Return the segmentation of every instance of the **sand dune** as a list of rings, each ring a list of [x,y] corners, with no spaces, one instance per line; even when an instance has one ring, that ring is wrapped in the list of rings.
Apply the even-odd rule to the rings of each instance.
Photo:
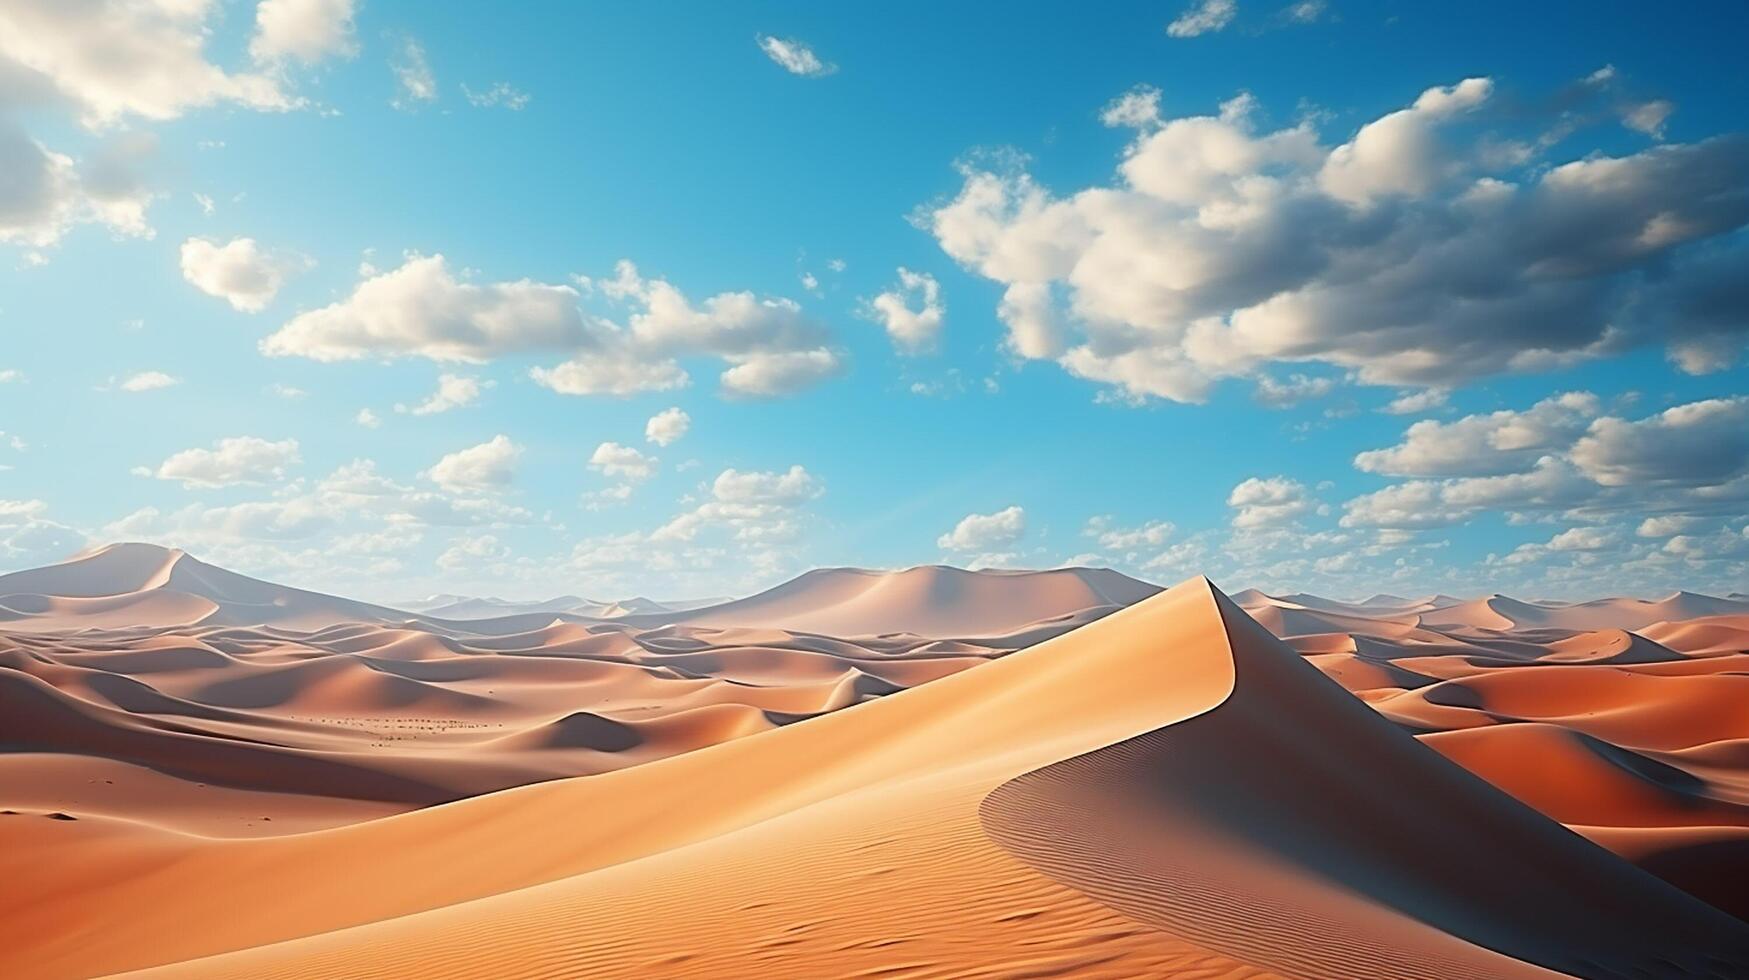
[[[846,568],[819,569],[758,595],[669,617],[670,621],[694,625],[725,626],[767,626],[839,636],[874,636],[907,633],[938,637],[974,637],[1009,633],[1030,624],[1094,610],[1110,611],[1146,598],[1159,588],[1108,569],[1076,568],[1018,572],[992,571],[972,572],[944,566],[924,566],[893,573]]]
[[[741,602],[609,621],[538,610],[469,621],[412,614],[257,582],[161,549],[119,546],[55,568],[0,577],[1,593],[45,598],[0,631],[0,881],[0,961],[9,976],[74,977],[153,967],[173,976],[1142,976],[1728,976],[1749,957],[1749,912],[1749,736],[1742,712],[1749,618],[1731,613],[1621,627],[1651,613],[1709,613],[1732,601],[1694,596],[1563,605],[1382,596],[1356,603],[1242,592],[1243,609],[1200,579],[1150,598],[1153,587],[1094,569],[1015,573],[822,571]],[[196,614],[137,624],[97,602],[184,603]]]

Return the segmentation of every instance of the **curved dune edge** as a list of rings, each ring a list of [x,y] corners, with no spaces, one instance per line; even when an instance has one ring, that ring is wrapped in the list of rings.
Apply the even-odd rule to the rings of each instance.
[[[883,935],[935,935],[943,962],[998,962],[1026,941],[1080,958],[1094,941],[1117,958],[1105,976],[1147,974],[1206,955],[1044,879],[1000,852],[977,828],[977,802],[1011,777],[1207,710],[1231,691],[1231,666],[1209,584],[1199,580],[987,665],[795,725],[604,775],[538,784],[309,835],[215,841],[139,833],[120,825],[33,820],[13,833],[20,847],[0,848],[0,875],[34,898],[0,914],[0,940],[26,975],[77,977],[246,951],[167,971],[167,975],[315,974],[298,957],[343,948],[328,972],[517,976],[517,964],[594,963],[586,972],[639,972],[685,939],[677,931],[739,930],[755,913],[727,903],[735,895],[813,896],[807,916],[838,905],[847,883],[865,879],[872,896],[838,932],[819,931],[817,955],[847,970],[809,965],[800,975],[817,976],[894,963],[894,954],[875,945]],[[894,863],[880,852],[888,827],[863,815],[876,810],[917,828],[899,841],[922,852]],[[517,949],[479,933],[468,946],[466,921],[531,934]],[[720,976],[758,964],[737,941],[721,943]],[[968,919],[949,932],[955,914],[978,917],[991,908],[1009,908],[1005,923]],[[918,919],[917,896],[934,890],[945,910]],[[620,967],[589,960],[590,941],[610,945]],[[600,895],[635,886],[651,894],[601,906]],[[589,910],[586,920],[535,909],[552,902]],[[732,882],[701,871],[717,864],[741,867]],[[647,909],[619,924],[615,909]],[[812,840],[813,856],[791,859]],[[638,966],[622,958],[648,952]],[[1038,906],[1039,888],[1055,896]]]
[[[1546,976],[1546,969],[1587,977],[1726,977],[1749,960],[1749,928],[1586,842],[1451,764],[1352,699],[1217,593],[1231,640],[1236,682],[1231,697],[1206,714],[1022,775],[993,791],[980,808],[984,827],[1003,847],[1047,875],[1143,921],[1225,954],[1295,975],[1362,977]]]
[[[1424,894],[1356,895],[1343,870],[1413,867],[1449,850],[1467,856],[1486,888],[1427,888],[1449,917],[1538,921],[1547,907],[1524,910],[1522,853],[1463,843],[1471,820],[1494,820],[1509,843],[1557,856],[1527,893],[1546,899],[1551,874],[1589,890],[1573,914],[1596,926],[1681,943],[1670,962],[1700,976],[1743,927],[1595,849],[1427,752],[1295,658],[1200,579],[1086,627],[974,670],[800,724],[611,774],[517,789],[335,830],[264,840],[177,842],[148,849],[119,831],[113,842],[138,864],[118,878],[113,860],[82,882],[65,866],[37,876],[56,887],[0,920],[0,941],[24,951],[23,976],[77,976],[168,962],[151,976],[1014,976],[1258,976],[1265,968],[1318,975],[1442,975],[1396,967],[1445,963],[1444,976],[1538,975],[1544,972],[1429,925]],[[1124,881],[1091,858],[1070,881],[1056,867],[1017,859],[983,813],[1000,790],[1087,759],[1121,758],[1137,745],[1262,712],[1261,737],[1217,742],[1196,755],[1218,775],[1263,795],[1229,812],[1210,811],[1207,793],[1186,793],[1189,826],[1225,848],[1214,885],[1239,899],[1228,917],[1244,939],[1200,931],[1196,920],[1151,921],[1088,886],[1085,871],[1104,884]],[[1271,910],[1316,905],[1343,941],[1310,943],[1342,952],[1338,969],[1280,961]],[[1278,837],[1283,821],[1337,828],[1358,812],[1374,822],[1432,829],[1415,834],[1336,837],[1339,866],[1316,866]],[[1156,812],[1102,783],[1076,804],[1120,817],[1157,844]],[[1274,684],[1257,684],[1249,670],[1256,649],[1290,665]],[[1284,768],[1313,780],[1320,793],[1269,797]],[[1432,804],[1400,789],[1445,789]],[[1321,727],[1332,722],[1351,731],[1331,743]],[[55,863],[57,855],[39,848],[28,864]],[[50,845],[55,822],[32,824]]]

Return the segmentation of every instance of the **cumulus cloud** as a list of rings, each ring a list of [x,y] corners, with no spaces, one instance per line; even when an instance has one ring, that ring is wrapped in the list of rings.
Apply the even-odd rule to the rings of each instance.
[[[156,139],[147,133],[125,134],[106,141],[83,163],[43,145],[6,117],[0,116],[0,172],[7,176],[0,184],[0,241],[46,248],[57,243],[68,230],[79,224],[100,224],[119,235],[150,238],[153,233],[147,219],[147,209],[154,195],[146,186],[142,168],[156,152]]]
[[[1565,554],[1579,554],[1581,562],[1589,563],[1594,553],[1615,547],[1622,539],[1620,532],[1614,528],[1582,526],[1567,529],[1557,533],[1545,542],[1531,542],[1520,545],[1503,557],[1497,559],[1490,555],[1489,563],[1511,566],[1543,561],[1554,555]]]
[[[158,390],[174,386],[180,383],[181,380],[161,371],[145,371],[131,375],[115,386],[121,391],[134,393]]]
[[[1418,391],[1405,393],[1392,400],[1379,410],[1386,414],[1399,415],[1422,414],[1445,406],[1449,400],[1449,392],[1439,388],[1428,388]]]
[[[195,448],[176,453],[164,460],[156,469],[143,468],[135,472],[164,480],[178,481],[188,488],[208,488],[276,482],[284,479],[288,468],[301,462],[298,442],[294,439],[274,441],[248,436],[219,439],[211,449]]]
[[[1359,454],[1357,467],[1375,472],[1444,479],[1414,479],[1356,497],[1345,504],[1341,525],[1356,528],[1419,529],[1465,523],[1485,513],[1502,513],[1512,519],[1639,520],[1639,537],[1664,537],[1692,528],[1703,518],[1741,513],[1749,497],[1749,397],[1694,401],[1636,420],[1601,414],[1595,398],[1583,392],[1555,396],[1528,409],[1470,416],[1451,423],[1417,422],[1396,447]],[[1515,562],[1528,561],[1537,556],[1525,551]]]
[[[824,492],[821,482],[800,465],[793,465],[786,471],[740,471],[732,468],[723,470],[711,484],[710,498],[692,510],[679,515],[652,533],[651,538],[658,542],[691,541],[705,528],[718,526],[730,529],[738,542],[766,545],[793,538],[797,532],[797,510]]]
[[[397,269],[368,275],[345,300],[297,315],[261,342],[262,352],[271,356],[299,356],[321,361],[355,360],[370,357],[420,357],[439,362],[483,362],[508,353],[582,347],[591,337],[577,305],[578,291],[570,286],[543,284],[526,279],[481,285],[457,279],[441,254],[429,256],[412,255]]]
[[[183,242],[180,252],[181,271],[186,280],[204,293],[226,300],[234,309],[244,312],[260,312],[270,304],[289,275],[306,267],[307,259],[274,254],[263,249],[251,238],[236,238],[222,245],[204,238],[192,237]]]
[[[380,427],[381,419],[374,411],[367,407],[359,410],[354,417],[355,423],[365,428],[374,429]]]
[[[646,480],[655,474],[658,462],[656,458],[646,455],[635,448],[609,441],[599,444],[590,457],[588,466],[607,476],[618,478],[634,483]]]
[[[1631,486],[1649,484],[1674,484],[1688,486],[1718,486],[1749,472],[1749,395],[1707,400],[1677,406],[1643,420],[1630,421],[1614,417],[1598,418],[1572,448],[1572,459],[1590,477],[1603,486]]]
[[[1026,528],[1025,512],[1020,506],[1010,506],[990,514],[969,514],[958,522],[953,529],[937,538],[937,547],[960,552],[995,552],[1014,544],[1024,535]]]
[[[1150,521],[1134,527],[1124,527],[1116,525],[1109,516],[1097,516],[1089,520],[1083,531],[1084,535],[1095,540],[1099,548],[1108,552],[1132,552],[1141,549],[1162,547],[1175,531],[1175,525],[1167,521]]]
[[[1255,375],[1272,363],[1318,362],[1352,370],[1360,383],[1448,387],[1501,372],[1543,370],[1653,342],[1675,342],[1695,366],[1711,366],[1746,335],[1740,271],[1749,265],[1738,229],[1749,223],[1749,199],[1739,175],[1749,168],[1749,137],[1729,136],[1614,156],[1591,153],[1565,163],[1543,159],[1550,146],[1496,127],[1522,125],[1493,110],[1492,81],[1480,77],[1426,90],[1407,107],[1364,124],[1347,141],[1328,146],[1311,120],[1270,132],[1255,125],[1251,99],[1234,99],[1215,114],[1149,121],[1146,97],[1119,102],[1111,118],[1139,125],[1113,183],[1058,197],[1036,182],[1010,154],[965,161],[958,195],[931,208],[926,217],[941,247],[960,264],[1006,287],[1001,310],[1016,354],[1057,360],[1071,374],[1114,387],[1125,399],[1203,400],[1222,378]]]
[[[1107,127],[1126,127],[1140,129],[1151,128],[1161,123],[1160,103],[1162,92],[1156,86],[1138,85],[1109,103],[1101,110],[1100,121]]]
[[[877,295],[869,304],[870,315],[881,323],[896,347],[904,353],[916,353],[934,349],[941,331],[945,314],[945,306],[941,299],[939,284],[933,276],[900,267],[897,271],[899,278],[898,285]],[[920,305],[914,310],[910,304],[914,298]]]
[[[1282,526],[1313,510],[1315,505],[1303,484],[1282,476],[1266,478],[1251,477],[1236,485],[1229,495],[1227,504],[1236,511],[1232,519],[1233,527],[1243,529],[1254,529]]]
[[[397,404],[396,411],[420,416],[440,413],[474,404],[485,389],[495,385],[491,380],[484,381],[471,377],[446,373],[439,376],[436,391],[422,402],[411,407]]]
[[[1222,30],[1231,23],[1237,12],[1236,0],[1204,0],[1191,7],[1167,25],[1166,34],[1176,38],[1188,38]]]
[[[249,47],[250,53],[258,62],[273,63],[294,59],[310,66],[332,56],[349,57],[357,52],[354,30],[354,0],[261,0],[256,9],[256,28]]]
[[[510,485],[514,480],[515,466],[523,450],[504,435],[500,434],[487,442],[445,455],[425,473],[426,477],[446,490],[459,493],[496,491]]]
[[[1669,537],[1693,528],[1699,522],[1696,517],[1683,515],[1658,515],[1645,518],[1638,526],[1635,533],[1638,537],[1653,538]]]
[[[792,74],[808,77],[817,77],[834,73],[837,69],[836,65],[821,60],[806,44],[792,38],[782,38],[770,35],[759,35],[756,39],[759,47],[771,61]]]
[[[1623,124],[1629,128],[1657,139],[1663,139],[1665,125],[1669,117],[1676,110],[1674,104],[1667,100],[1650,100],[1625,107],[1622,117]]]
[[[1547,453],[1568,448],[1602,410],[1597,396],[1587,392],[1570,392],[1553,396],[1524,411],[1505,410],[1446,422],[1426,420],[1411,424],[1400,444],[1387,448],[1362,452],[1355,457],[1355,466],[1362,471],[1396,476],[1497,475],[1525,470]]]
[[[1343,527],[1409,529],[1440,527],[1461,523],[1486,510],[1554,509],[1576,505],[1591,497],[1596,487],[1562,457],[1552,455],[1541,457],[1529,471],[1490,476],[1411,481],[1359,496],[1347,502],[1340,522]]]
[[[537,382],[564,394],[616,394],[681,387],[688,377],[675,359],[686,356],[712,356],[730,364],[719,379],[725,394],[758,397],[791,394],[840,373],[843,360],[829,347],[830,333],[789,298],[761,298],[747,291],[719,293],[696,305],[666,279],[643,277],[633,263],[621,261],[613,279],[590,283],[590,288],[631,307],[624,326],[596,320],[581,355],[553,368],[536,368],[531,374]]]
[[[1335,389],[1337,380],[1329,377],[1315,377],[1296,373],[1283,380],[1279,380],[1268,374],[1259,375],[1256,381],[1255,397],[1260,403],[1272,407],[1282,408],[1291,407],[1305,401],[1325,396]]]
[[[729,364],[719,380],[728,395],[771,396],[793,393],[840,372],[843,360],[829,345],[831,333],[790,299],[757,297],[751,292],[721,292],[696,305],[665,279],[645,279],[631,262],[620,262],[613,279],[558,285],[526,280],[476,284],[454,274],[443,256],[411,255],[399,268],[384,272],[371,269],[347,299],[296,316],[261,342],[262,352],[275,356],[301,356],[323,361],[416,357],[442,362],[482,362],[512,354],[553,351],[571,354],[570,360],[529,371],[535,382],[565,395],[620,395],[680,388],[690,380],[679,358],[713,357]],[[624,323],[585,314],[579,306],[585,292],[630,307]]]
[[[646,423],[645,434],[647,441],[663,447],[671,445],[686,435],[689,430],[691,420],[689,415],[678,407],[670,407],[652,416]]]
[[[189,109],[221,103],[233,103],[256,109],[285,110],[298,104],[271,74],[226,71],[208,60],[204,51],[216,5],[206,2],[107,0],[69,4],[59,0],[14,0],[0,6],[0,60],[13,62],[73,106],[88,127],[108,126],[130,115],[150,120],[175,119]]]

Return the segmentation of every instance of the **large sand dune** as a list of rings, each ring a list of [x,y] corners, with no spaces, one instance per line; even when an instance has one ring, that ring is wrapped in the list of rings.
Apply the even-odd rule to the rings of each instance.
[[[263,584],[161,549],[120,545],[68,565],[0,577],[0,603],[20,612],[0,632],[0,881],[0,963],[8,976],[77,977],[154,967],[174,976],[1495,976],[1733,976],[1749,958],[1742,884],[1749,831],[1749,731],[1739,731],[1749,617],[1710,597],[1560,605],[1379,597],[1360,603],[1243,593],[1236,604],[1199,579],[1167,592],[1097,569],[998,575],[929,567],[885,574],[829,569],[741,602],[612,619],[527,609],[467,622]],[[129,600],[196,612],[137,623],[78,603]],[[1647,625],[1647,605],[1674,617]]]

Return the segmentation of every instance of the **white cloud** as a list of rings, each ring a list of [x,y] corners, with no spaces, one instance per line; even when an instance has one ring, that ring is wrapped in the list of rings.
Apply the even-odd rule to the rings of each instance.
[[[180,252],[181,271],[186,280],[204,293],[224,299],[241,312],[259,312],[265,309],[277,294],[288,275],[307,267],[307,260],[269,253],[250,238],[236,238],[222,245],[204,238],[192,237],[183,242]]]
[[[468,536],[462,536],[453,540],[449,547],[435,559],[438,567],[450,571],[455,571],[503,561],[510,557],[509,549],[503,546],[495,536],[487,534]]]
[[[1102,550],[1114,552],[1129,552],[1144,548],[1161,548],[1175,531],[1175,525],[1167,521],[1150,521],[1132,528],[1115,527],[1108,516],[1098,516],[1089,520],[1084,530],[1084,535],[1094,539]]]
[[[1138,85],[1109,103],[1102,109],[1100,117],[1102,123],[1109,128],[1126,127],[1140,129],[1148,129],[1161,124],[1160,103],[1162,93],[1156,86]]]
[[[106,141],[83,163],[42,145],[9,119],[0,114],[0,172],[7,175],[0,187],[0,241],[38,247],[54,246],[70,228],[82,224],[102,224],[118,235],[150,238],[153,234],[145,213],[155,195],[147,188],[141,170],[156,151],[156,138],[146,133],[123,134]]]
[[[112,0],[72,3],[61,0],[11,0],[0,6],[0,59],[17,63],[75,107],[84,123],[93,127],[110,125],[130,115],[152,120],[174,119],[190,109],[228,101],[256,109],[285,110],[298,104],[270,74],[229,73],[207,60],[204,50],[215,5],[201,0]]]
[[[541,284],[527,279],[480,285],[456,279],[442,255],[410,255],[399,269],[369,275],[345,300],[297,315],[261,343],[262,351],[271,356],[300,356],[322,361],[416,356],[442,362],[482,362],[507,353],[580,347],[588,342],[589,334],[577,306],[578,292],[570,286]]]
[[[898,267],[899,284],[875,297],[870,303],[870,315],[881,323],[897,348],[904,353],[916,353],[934,349],[941,331],[945,314],[945,304],[941,301],[939,284],[933,276]],[[909,305],[912,298],[919,300],[920,308],[913,310]]]
[[[134,374],[122,381],[116,386],[121,390],[127,392],[141,392],[157,390],[174,386],[180,383],[179,379],[160,371],[146,371]]]
[[[1296,518],[1311,511],[1315,505],[1303,485],[1289,478],[1278,476],[1269,478],[1250,477],[1233,488],[1227,500],[1229,506],[1237,511],[1232,520],[1233,526],[1242,530],[1280,526],[1291,522]]]
[[[294,386],[276,382],[267,386],[264,390],[276,397],[288,400],[298,400],[308,396],[308,391]]]
[[[378,428],[381,423],[380,417],[371,409],[367,407],[360,409],[354,418],[355,423],[363,427],[373,429]]]
[[[1421,414],[1445,406],[1449,399],[1449,391],[1439,388],[1428,388],[1418,391],[1405,393],[1394,399],[1380,410],[1386,414],[1399,415]]]
[[[690,542],[704,529],[715,526],[731,529],[734,539],[744,544],[766,546],[793,538],[798,531],[797,512],[806,503],[823,493],[821,482],[800,465],[793,465],[785,472],[723,470],[711,484],[711,498],[690,511],[678,515],[649,536],[655,542]]]
[[[1386,115],[1360,128],[1352,140],[1332,150],[1316,176],[1320,187],[1333,198],[1361,208],[1390,197],[1422,197],[1446,181],[1462,175],[1466,165],[1439,143],[1439,128],[1458,115],[1478,108],[1492,96],[1493,84],[1488,78],[1469,78],[1452,86],[1427,89],[1410,107]]]
[[[1327,13],[1327,3],[1323,0],[1301,0],[1291,4],[1282,11],[1282,18],[1290,23],[1303,24],[1316,22]]]
[[[677,358],[708,355],[729,363],[721,378],[725,393],[756,396],[788,394],[840,372],[840,356],[826,345],[831,334],[790,299],[757,297],[749,292],[721,292],[696,306],[665,279],[645,279],[630,262],[620,262],[613,280],[578,280],[582,288],[523,280],[478,284],[454,276],[442,256],[411,255],[399,268],[385,272],[366,267],[363,280],[345,300],[297,315],[260,344],[264,354],[333,361],[380,357],[422,357],[437,361],[481,362],[513,353],[563,350],[573,358],[550,368],[536,367],[529,372],[536,382],[563,394],[625,394],[681,388],[689,379]],[[632,308],[623,326],[601,317],[586,317],[579,306],[584,290]]]
[[[87,546],[86,536],[67,526],[46,518],[47,504],[39,499],[16,500],[0,499],[0,570],[44,564],[64,559]]]
[[[1304,401],[1324,397],[1336,388],[1337,380],[1329,377],[1314,377],[1296,373],[1281,381],[1268,374],[1260,374],[1256,380],[1255,398],[1266,406],[1282,408],[1294,406]]]
[[[663,447],[671,445],[686,435],[690,426],[690,416],[678,407],[670,407],[652,416],[646,423],[645,434],[647,441]]]
[[[1636,528],[1636,536],[1650,538],[1669,537],[1691,529],[1698,523],[1698,519],[1692,516],[1676,515],[1658,515],[1645,518]]]
[[[250,42],[250,53],[258,62],[271,63],[295,59],[307,65],[319,62],[331,56],[351,57],[358,50],[354,35],[354,0],[261,0],[256,9],[256,31]]]
[[[495,385],[491,380],[483,382],[471,377],[446,373],[439,375],[437,390],[422,402],[412,407],[396,404],[396,411],[420,416],[440,413],[474,404],[485,389]]]
[[[185,487],[214,488],[234,485],[277,482],[284,479],[287,468],[301,462],[298,443],[295,439],[270,441],[255,437],[233,437],[218,440],[212,449],[193,448],[176,453],[164,460],[155,470],[143,469],[137,472],[164,480],[180,481]]]
[[[953,529],[937,538],[937,546],[944,549],[962,552],[995,552],[1015,543],[1024,535],[1026,528],[1025,512],[1020,506],[1011,506],[990,514],[969,514],[958,522]]]
[[[1349,500],[1340,522],[1343,527],[1408,529],[1438,527],[1462,523],[1485,510],[1525,510],[1562,508],[1578,504],[1593,495],[1596,487],[1559,456],[1544,456],[1529,471],[1491,476],[1454,478],[1441,481],[1413,481],[1395,485]]]
[[[1236,0],[1202,0],[1167,25],[1166,34],[1176,38],[1188,38],[1222,30],[1232,21],[1237,11]]]
[[[839,373],[843,366],[839,355],[826,345],[831,338],[823,325],[804,314],[797,302],[781,298],[760,298],[748,291],[718,293],[696,306],[666,279],[644,279],[633,263],[622,261],[617,265],[615,278],[588,284],[609,298],[626,302],[633,308],[624,327],[597,320],[585,352],[569,362],[530,373],[537,382],[565,394],[592,394],[674,389],[686,383],[687,377],[675,358],[705,355],[717,357],[731,365],[719,378],[726,394],[757,397],[791,394]]]
[[[396,109],[408,110],[415,108],[421,103],[428,103],[436,100],[438,94],[436,77],[430,66],[423,46],[411,37],[402,39],[389,65],[398,85],[398,93],[390,102]]]
[[[504,435],[500,434],[487,442],[445,455],[425,473],[426,477],[445,489],[457,493],[501,490],[514,480],[516,463],[523,450]]]
[[[1449,387],[1496,373],[1545,370],[1648,343],[1668,344],[1694,369],[1717,368],[1749,338],[1744,290],[1749,252],[1731,232],[1749,224],[1749,206],[1736,175],[1749,169],[1749,137],[1727,136],[1692,144],[1667,144],[1617,158],[1591,152],[1565,164],[1539,157],[1576,139],[1503,154],[1500,135],[1476,131],[1507,118],[1489,109],[1493,83],[1480,78],[1425,90],[1410,106],[1365,124],[1341,146],[1324,145],[1312,119],[1273,132],[1258,129],[1247,99],[1232,100],[1217,114],[1163,120],[1138,129],[1112,184],[1057,197],[1038,184],[1012,154],[972,158],[957,196],[929,211],[932,232],[951,258],[1005,287],[1001,312],[1016,354],[1057,360],[1071,374],[1114,386],[1121,398],[1201,401],[1223,378],[1253,376],[1270,364],[1315,362],[1351,370],[1359,383]]]
[[[465,97],[472,106],[483,108],[500,107],[513,111],[520,111],[528,105],[532,98],[528,93],[518,90],[506,82],[500,81],[481,91],[475,91],[463,83],[462,88]]]
[[[1390,448],[1362,452],[1355,457],[1355,467],[1365,472],[1402,476],[1495,475],[1522,471],[1550,452],[1567,448],[1602,410],[1597,396],[1587,392],[1571,392],[1551,396],[1525,411],[1504,410],[1484,415],[1473,415],[1451,422],[1424,420],[1412,424],[1405,433],[1403,442]]]
[[[793,74],[809,77],[816,77],[834,73],[837,69],[836,65],[822,61],[808,46],[798,40],[767,35],[760,35],[756,39],[759,47],[771,61]]]
[[[16,383],[23,382],[25,379],[23,372],[17,369],[7,368],[9,369],[0,369],[0,384],[9,383]]]
[[[1572,448],[1572,459],[1589,476],[1603,486],[1639,486],[1647,484],[1672,484],[1703,487],[1720,485],[1749,472],[1749,395],[1707,400],[1677,406],[1644,420],[1630,421],[1614,417],[1598,418]]]
[[[656,473],[658,461],[634,448],[610,441],[599,444],[590,457],[589,466],[606,476],[618,478],[634,483],[649,479]]]
[[[1675,109],[1674,103],[1666,100],[1652,100],[1635,104],[1625,107],[1622,118],[1623,124],[1629,128],[1660,140],[1664,138],[1665,123]]]

